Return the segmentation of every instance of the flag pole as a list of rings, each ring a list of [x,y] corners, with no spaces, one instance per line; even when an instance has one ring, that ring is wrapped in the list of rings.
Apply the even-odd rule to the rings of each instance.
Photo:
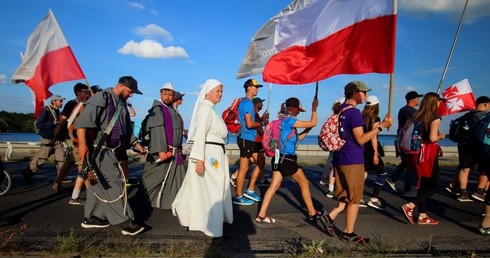
[[[468,2],[468,0],[466,0],[465,3],[461,16],[457,30],[448,58],[442,75],[437,91],[437,94],[439,94],[441,90],[447,71],[453,52],[457,41],[462,23],[464,19],[464,17]]]
[[[392,109],[391,111],[392,107],[393,92],[394,84],[394,73],[391,73],[390,75],[389,90],[389,94],[388,111],[388,117],[391,117]],[[388,126],[387,131],[390,131],[390,129]]]
[[[314,99],[317,100],[318,98],[318,91],[319,83],[317,80],[316,85],[315,94]]]
[[[269,91],[267,100],[267,104],[266,113],[269,113],[270,102],[271,94],[272,87],[272,83],[269,83]]]

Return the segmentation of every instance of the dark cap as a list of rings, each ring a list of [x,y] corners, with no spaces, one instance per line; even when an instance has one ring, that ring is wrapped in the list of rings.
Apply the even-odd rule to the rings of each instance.
[[[486,96],[481,96],[477,98],[476,101],[476,105],[482,104],[484,103],[488,103],[490,102],[490,98]]]
[[[175,95],[174,100],[175,101],[182,99],[185,94],[180,93],[179,91],[175,91]]]
[[[91,90],[94,95],[95,93],[103,91],[103,89],[98,85],[94,85],[90,87]]]
[[[262,99],[258,97],[256,97],[252,100],[253,104],[255,104],[260,103],[265,101],[265,99]]]
[[[118,82],[129,88],[134,92],[132,93],[141,94],[142,94],[142,92],[138,90],[138,87],[137,82],[133,77],[129,76],[123,76],[122,78],[121,76]]]
[[[301,103],[300,103],[299,99],[298,99],[294,97],[290,97],[292,98],[288,98],[285,102],[285,106],[288,107],[298,107],[300,112],[304,112],[306,111],[305,109],[301,107]]]
[[[247,79],[249,80],[245,81],[244,86],[244,88],[248,88],[250,86],[262,87],[264,86],[260,84],[254,79]]]
[[[422,94],[418,94],[416,91],[412,91],[408,92],[405,96],[405,99],[408,101],[416,98],[423,97],[423,95]]]
[[[353,81],[349,83],[344,87],[344,93],[345,95],[349,94],[353,92],[359,91],[363,91],[368,92],[366,91],[371,91],[372,89],[366,86],[364,82],[358,81]]]

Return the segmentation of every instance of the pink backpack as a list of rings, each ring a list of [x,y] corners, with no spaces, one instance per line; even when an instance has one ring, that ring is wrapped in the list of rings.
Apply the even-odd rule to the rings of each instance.
[[[280,138],[281,124],[283,120],[284,119],[278,119],[280,120],[275,120],[270,122],[266,127],[264,131],[263,140],[262,138],[262,143],[264,150],[266,156],[270,157],[274,157],[275,155],[275,151],[277,150],[281,150]],[[289,140],[293,137],[295,132],[294,127],[293,129],[286,139]]]
[[[342,139],[340,135],[340,123],[339,118],[342,113],[349,109],[354,107],[351,105],[347,105],[349,106],[343,108],[338,114],[334,114],[328,118],[322,127],[319,135],[318,136],[318,143],[322,150],[331,152],[335,151],[339,151],[343,146],[345,144],[345,140]]]

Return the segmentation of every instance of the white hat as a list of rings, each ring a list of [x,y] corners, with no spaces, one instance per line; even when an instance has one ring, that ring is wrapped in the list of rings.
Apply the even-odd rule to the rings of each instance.
[[[173,86],[172,83],[168,82],[164,84],[160,90],[160,91],[165,89],[175,91]]]
[[[368,106],[372,106],[378,104],[379,104],[379,100],[376,96],[372,95],[371,95],[366,98],[366,105]]]
[[[346,100],[345,97],[342,97],[340,98],[336,100],[335,99],[335,103],[341,103],[341,104],[345,103]]]

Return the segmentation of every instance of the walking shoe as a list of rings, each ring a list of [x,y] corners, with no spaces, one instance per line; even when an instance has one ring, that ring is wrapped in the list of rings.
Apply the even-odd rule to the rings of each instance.
[[[140,183],[137,180],[133,179],[129,178],[131,179],[126,180],[125,184],[127,188],[128,187],[136,186]]]
[[[377,198],[372,198],[368,201],[367,205],[373,208],[380,210],[385,210],[385,208],[382,204],[380,200]]]
[[[61,191],[62,187],[63,186],[56,184],[58,183],[54,183],[51,189],[55,192],[58,193]]]
[[[342,241],[346,241],[358,244],[364,244],[369,242],[369,239],[361,236],[359,236],[354,233],[347,233],[343,232],[340,237],[340,238]]]
[[[410,208],[406,205],[402,205],[401,208],[403,212],[410,224],[414,224],[413,213],[413,209]]]
[[[321,185],[327,185],[328,183],[322,180],[320,180],[319,183]]]
[[[66,184],[73,182],[72,181],[70,178],[66,177],[61,181],[61,183]]]
[[[394,181],[390,178],[389,177],[386,181],[386,182],[391,189],[396,192],[397,191],[396,189],[396,185]]]
[[[458,198],[457,199],[458,201],[463,202],[470,202],[474,201],[472,200],[467,192],[462,192]]]
[[[486,192],[482,191],[484,192],[479,193],[481,192],[475,192],[470,196],[474,199],[478,201],[484,202],[486,196]]]
[[[334,194],[334,191],[331,191],[327,190],[326,195],[327,198],[333,198]]]
[[[422,225],[437,225],[438,223],[438,221],[427,216],[424,218],[420,218],[419,216],[417,223],[417,224]]]
[[[447,192],[455,195],[458,196],[460,195],[460,192],[457,190],[459,189],[457,189],[452,186],[452,184],[449,184],[449,185],[445,187],[445,189]]]
[[[71,198],[70,197],[69,204],[74,205],[85,205],[85,200],[79,197],[75,199]]]
[[[412,190],[414,191],[407,191],[409,192],[405,191],[403,192],[403,196],[406,197],[415,198],[417,195],[417,190]]]
[[[145,228],[134,223],[130,220],[127,221],[122,223],[122,235],[128,235],[133,236],[138,234],[142,232]]]
[[[237,178],[232,175],[230,179],[230,184],[235,187],[236,187],[236,180]]]
[[[255,221],[259,223],[263,223],[272,224],[276,222],[276,220],[267,216],[267,215],[263,217],[262,217],[258,215],[257,215],[255,219]]]
[[[254,201],[258,202],[262,201],[262,198],[255,193],[255,191],[251,191],[247,189],[244,193],[243,196],[245,196],[245,197]]]
[[[235,197],[237,196],[233,197],[232,200],[233,204],[238,205],[250,205],[254,204],[254,201],[251,200],[243,196],[239,197]]]
[[[367,207],[367,205],[364,198],[362,198],[359,204],[359,207]]]
[[[257,183],[258,186],[268,186],[270,185],[270,181],[267,179],[262,179],[264,180],[259,180]]]
[[[95,216],[91,216],[90,218],[85,218],[81,224],[82,228],[90,229],[91,228],[104,228],[110,226],[110,225],[109,221],[105,219],[101,219]]]
[[[479,229],[480,234],[484,236],[490,236],[490,228],[486,228],[482,226],[480,226]]]
[[[313,222],[311,221],[315,221],[319,219],[323,216],[325,216],[326,212],[322,210],[317,210],[314,215],[309,215],[308,217],[308,221]]]

